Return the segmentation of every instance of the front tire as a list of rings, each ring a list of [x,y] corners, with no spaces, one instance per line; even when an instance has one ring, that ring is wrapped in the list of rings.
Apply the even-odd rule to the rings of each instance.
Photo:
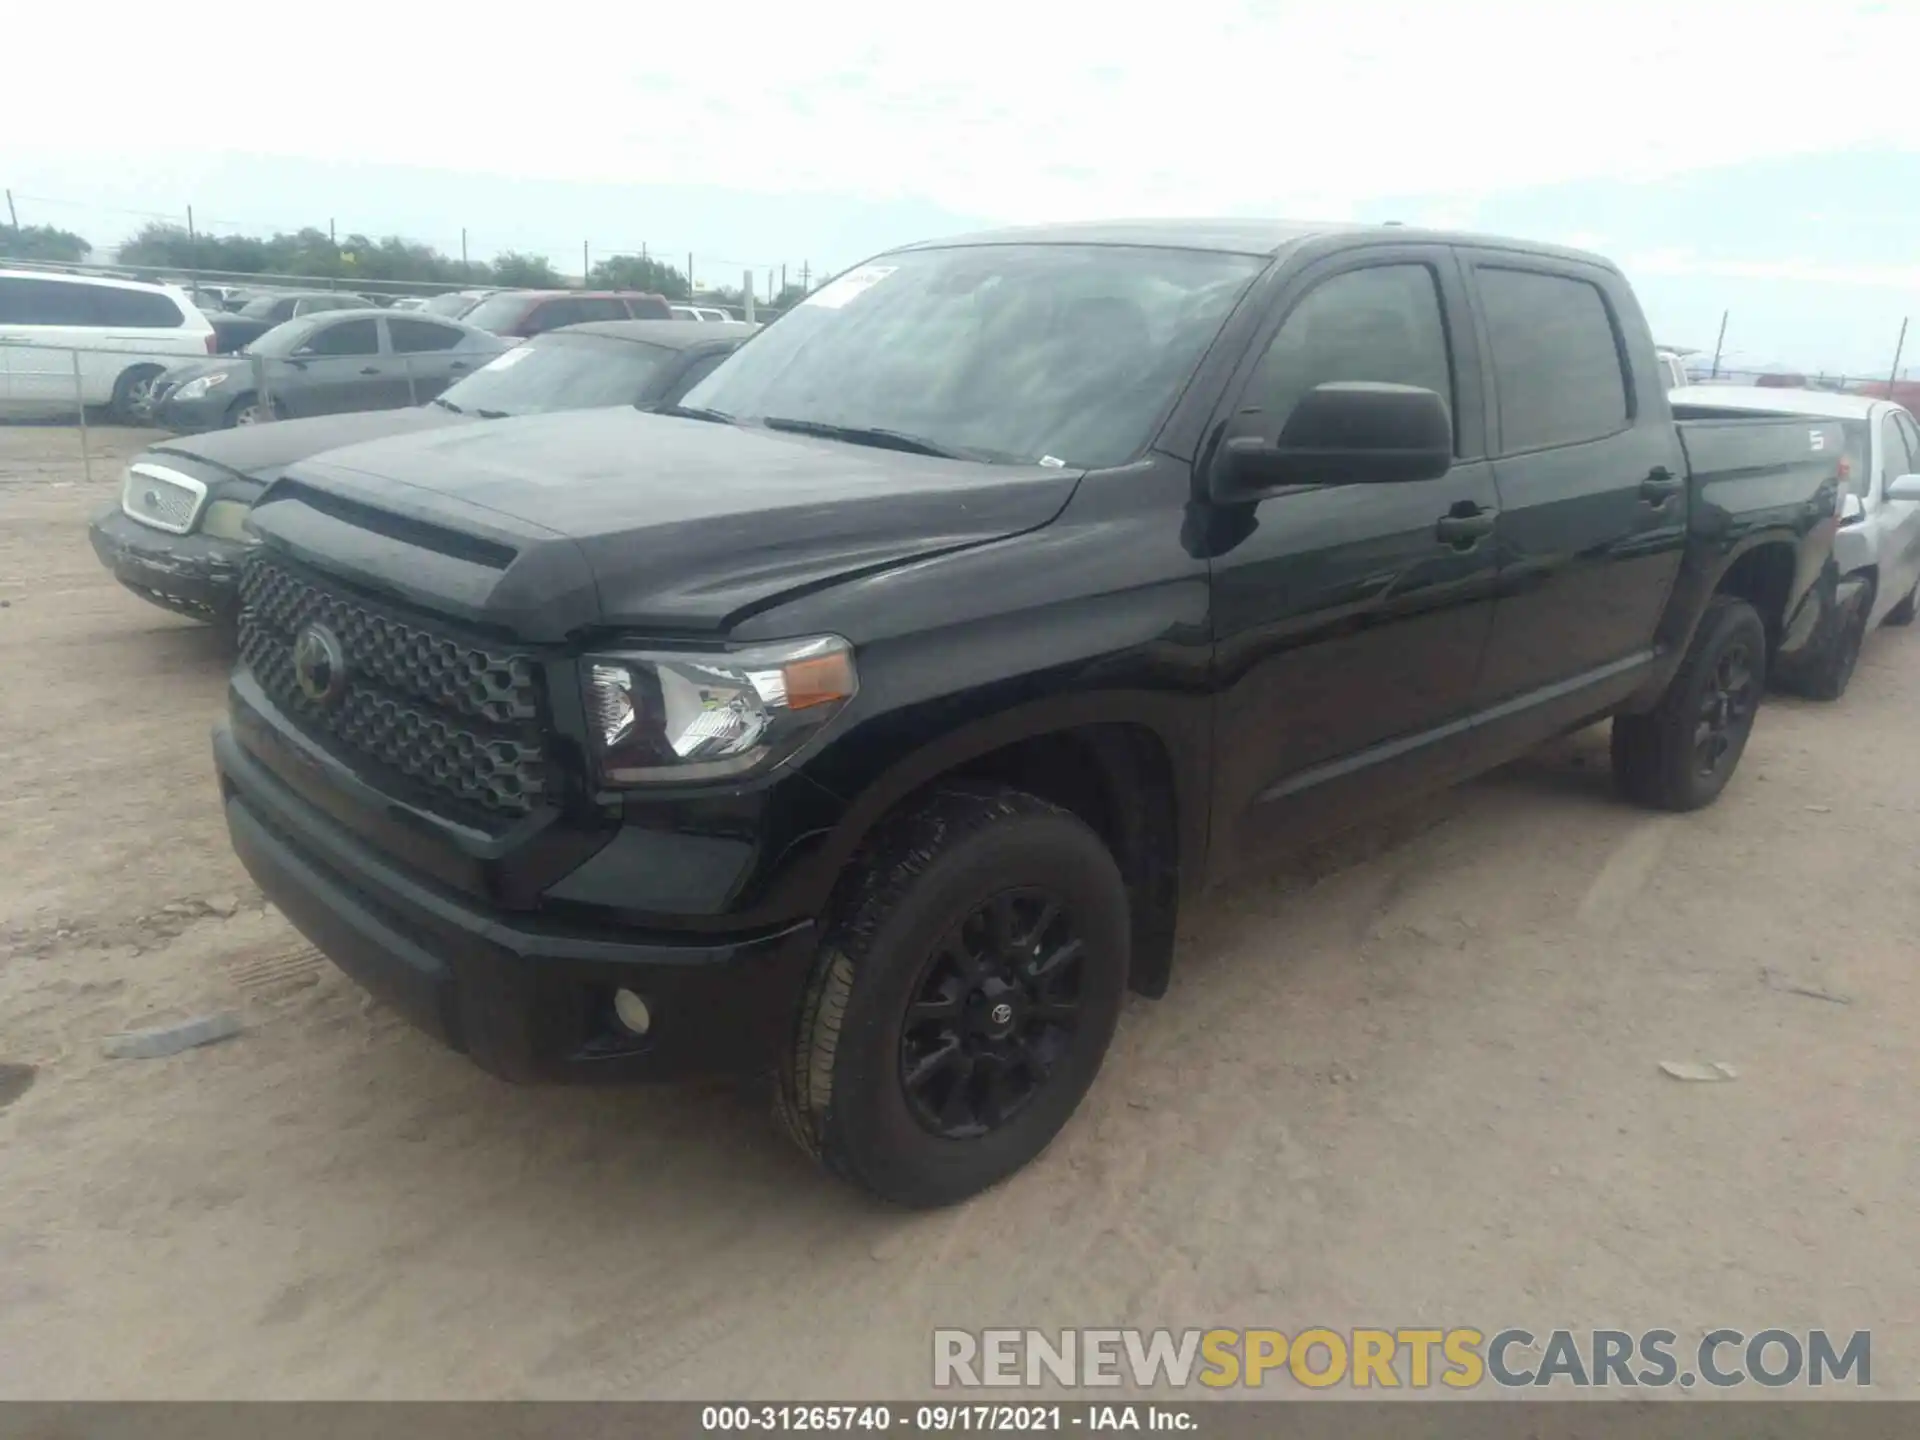
[[[1840,699],[1848,688],[1864,643],[1874,600],[1874,586],[1869,582],[1860,591],[1836,634],[1822,652],[1798,678],[1797,688],[1810,699],[1831,702]]]
[[[1883,624],[1891,626],[1906,626],[1911,624],[1916,617],[1917,602],[1920,602],[1920,580],[1915,585],[1899,603],[1884,617]]]
[[[228,408],[224,418],[225,428],[232,428],[266,423],[280,418],[278,406],[270,401],[262,403],[254,393],[245,393],[235,398]]]
[[[119,423],[131,425],[140,423],[143,418],[139,408],[145,401],[153,383],[163,371],[157,366],[134,366],[121,374],[116,381],[109,404],[110,416]]]
[[[888,1201],[911,1207],[945,1206],[978,1193],[1024,1166],[1053,1140],[1089,1088],[1109,1046],[1126,989],[1130,938],[1128,897],[1119,869],[1102,840],[1074,815],[1022,791],[955,791],[937,793],[925,805],[888,823],[852,875],[840,916],[820,952],[779,1077],[778,1112],[795,1141],[828,1168]]]
[[[1686,655],[1656,707],[1644,715],[1617,715],[1612,723],[1611,748],[1615,782],[1629,799],[1651,808],[1688,812],[1712,803],[1729,782],[1747,743],[1766,681],[1767,636],[1759,616],[1748,603],[1729,596],[1716,596],[1710,603]]]

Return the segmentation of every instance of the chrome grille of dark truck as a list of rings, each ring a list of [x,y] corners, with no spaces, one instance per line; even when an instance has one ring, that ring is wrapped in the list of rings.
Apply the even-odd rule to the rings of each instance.
[[[360,758],[428,793],[497,814],[525,814],[546,791],[548,778],[539,729],[535,662],[526,655],[477,646],[300,574],[259,552],[249,558],[241,579],[240,658],[267,696],[304,731],[350,762]],[[310,700],[295,677],[294,645],[303,628],[318,623],[333,632],[346,661],[345,691],[322,705]]]

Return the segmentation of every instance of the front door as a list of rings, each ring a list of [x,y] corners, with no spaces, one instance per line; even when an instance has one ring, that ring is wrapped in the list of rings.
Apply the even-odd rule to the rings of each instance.
[[[383,407],[370,402],[397,369],[391,356],[382,354],[377,318],[359,317],[334,322],[322,320],[304,344],[297,349],[290,364],[274,365],[278,387],[274,396],[279,411],[290,416],[307,416]]]
[[[1476,346],[1457,263],[1445,247],[1413,246],[1348,253],[1307,271],[1282,294],[1269,327],[1230,386],[1222,434],[1275,437],[1299,398],[1319,383],[1380,380],[1438,391],[1454,409],[1456,462],[1448,476],[1425,482],[1302,487],[1249,506],[1198,506],[1212,561],[1219,680],[1214,853],[1230,866],[1292,837],[1360,816],[1408,788],[1452,779],[1491,621],[1496,565],[1492,535],[1498,498],[1484,451],[1484,416]]]

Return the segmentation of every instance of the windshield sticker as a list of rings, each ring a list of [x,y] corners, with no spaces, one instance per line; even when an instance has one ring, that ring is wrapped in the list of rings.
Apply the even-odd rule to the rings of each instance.
[[[1041,456],[1038,463],[1041,467],[1051,468],[1065,468],[1066,462],[1049,454]]]
[[[834,309],[841,308],[894,272],[897,266],[867,266],[850,272],[833,281],[806,298],[803,305]]]

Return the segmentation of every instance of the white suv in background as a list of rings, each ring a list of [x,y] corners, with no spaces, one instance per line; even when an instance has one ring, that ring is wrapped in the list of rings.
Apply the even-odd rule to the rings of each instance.
[[[81,275],[0,269],[0,417],[44,418],[73,413],[76,402],[75,355],[78,359],[80,404],[109,407],[118,419],[131,422],[153,379],[168,367],[215,352],[214,330],[204,314],[176,287]]]

